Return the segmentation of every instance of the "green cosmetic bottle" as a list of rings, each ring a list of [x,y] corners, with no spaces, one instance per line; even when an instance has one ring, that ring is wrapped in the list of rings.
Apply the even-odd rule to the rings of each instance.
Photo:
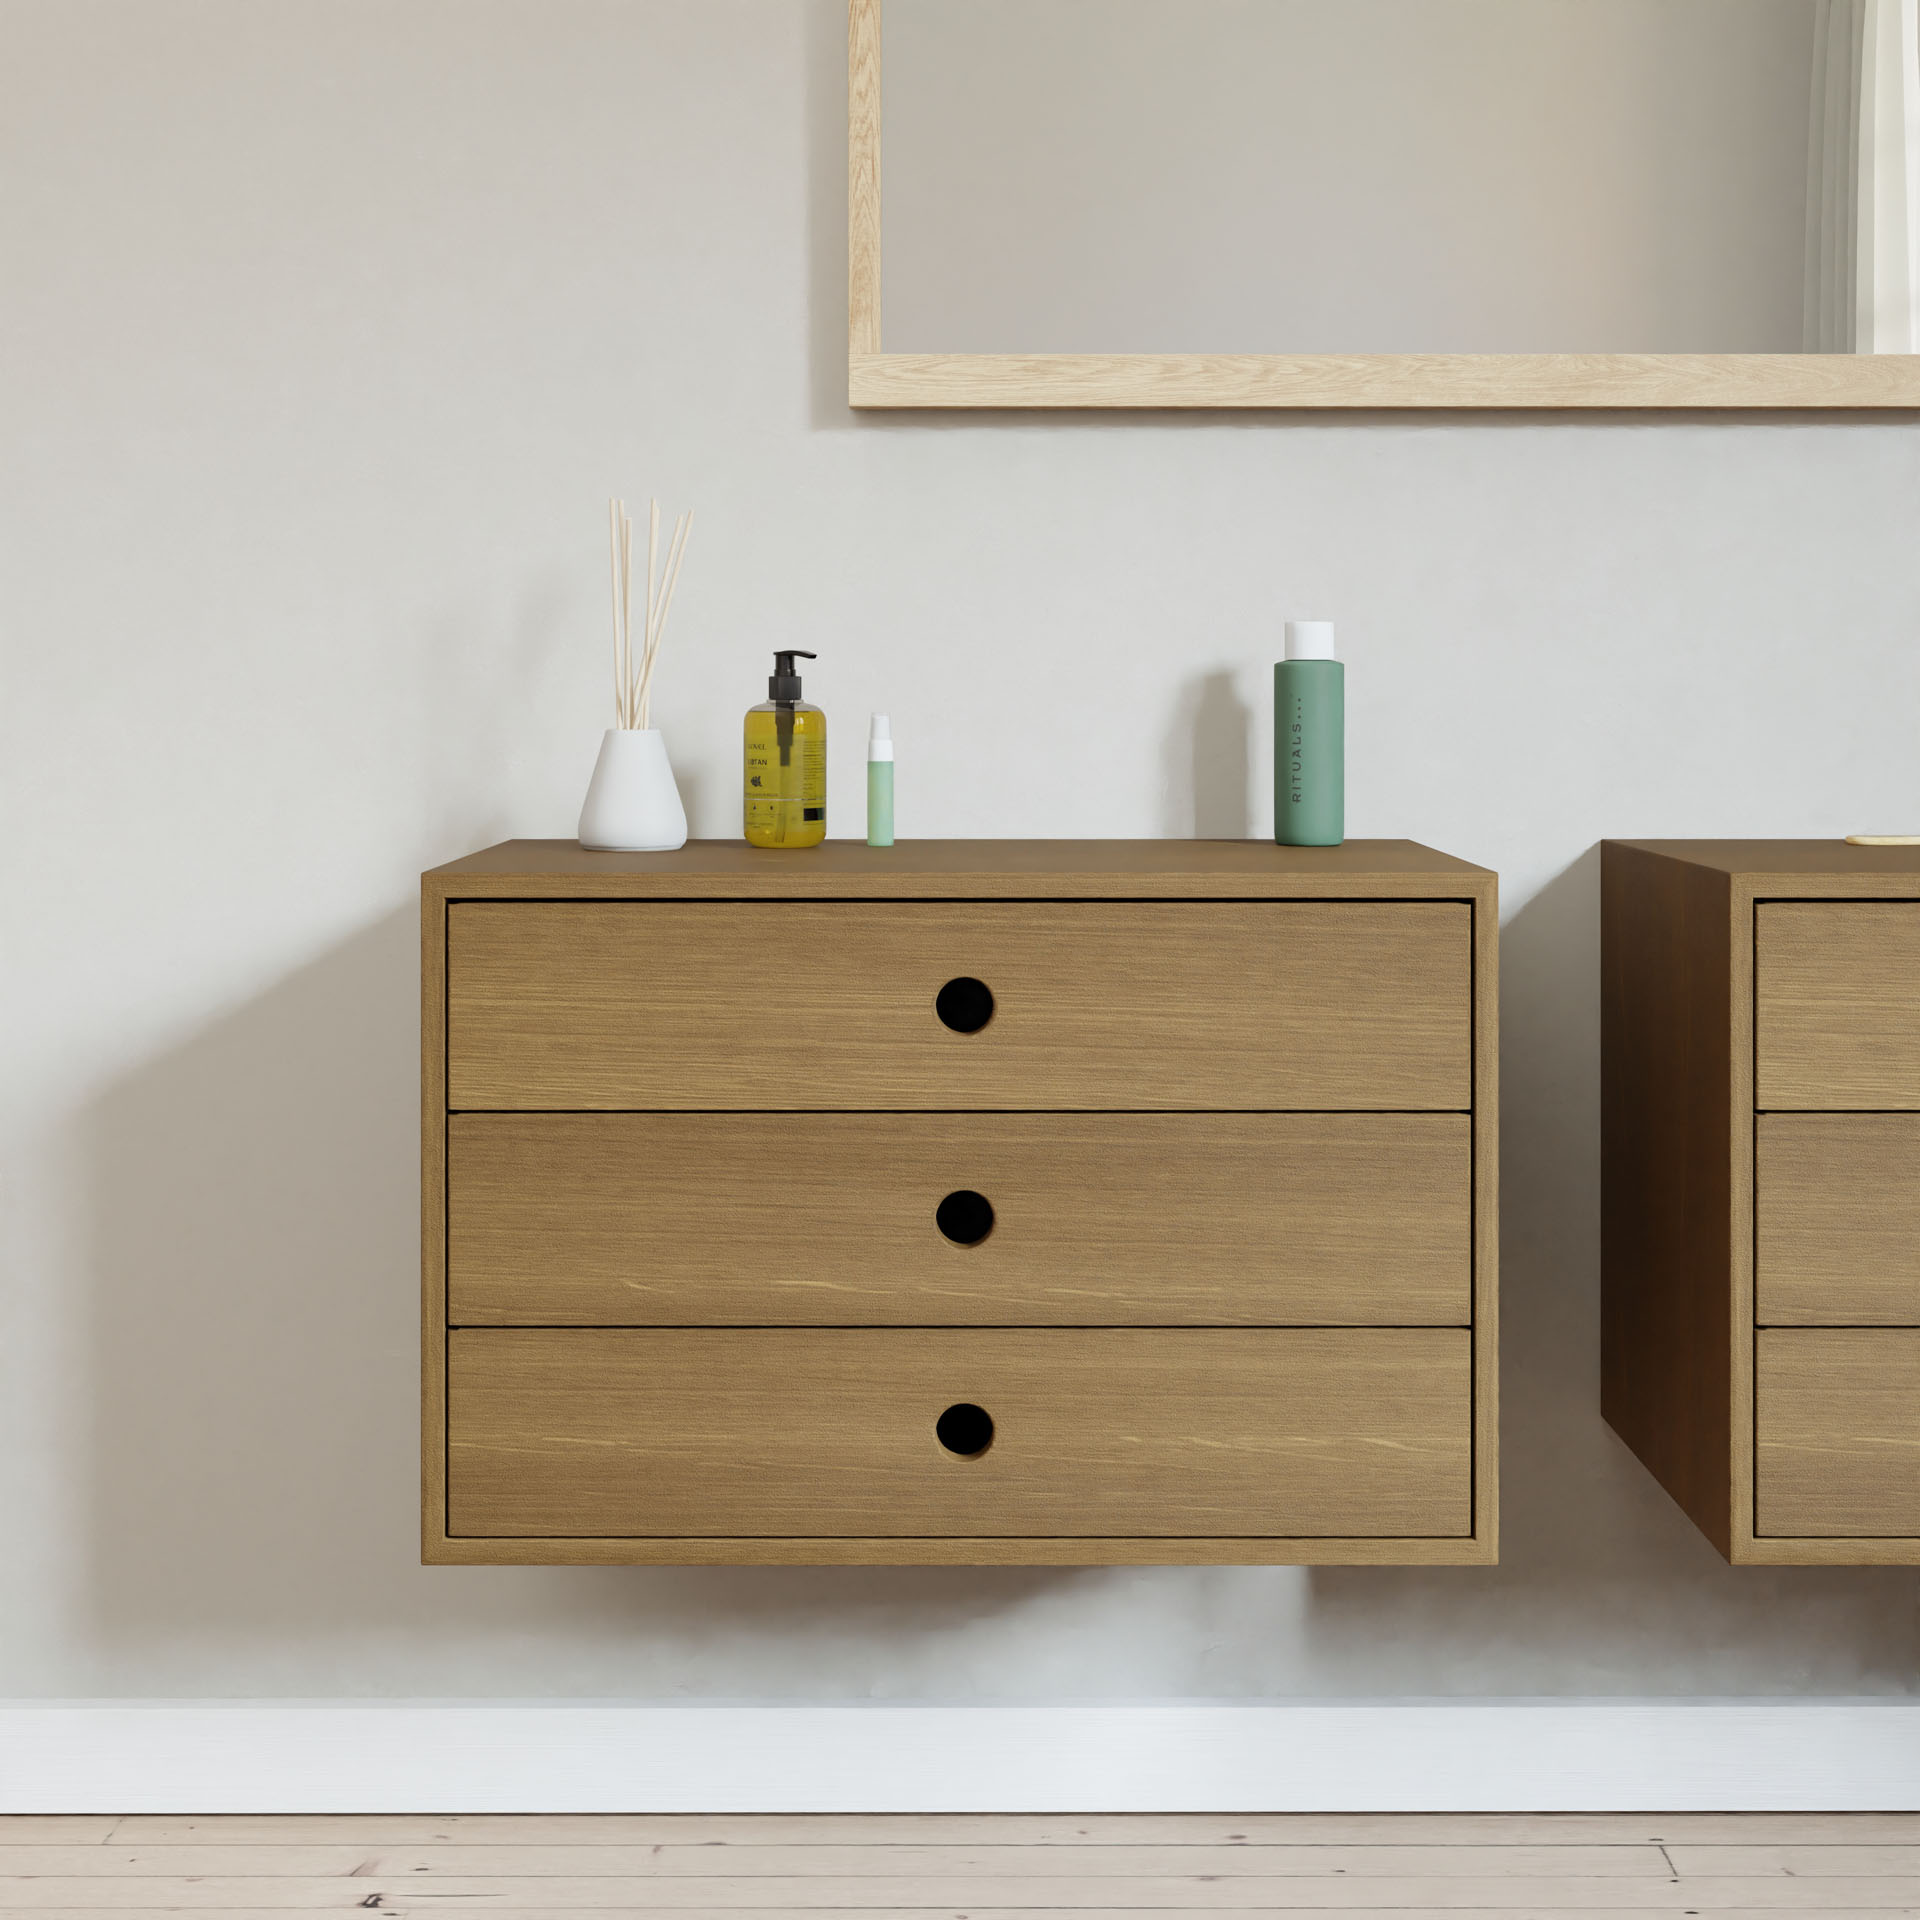
[[[1344,838],[1344,666],[1334,655],[1334,624],[1324,621],[1299,621],[1286,624],[1286,658],[1275,666],[1275,839],[1278,844],[1307,847],[1339,846]]]
[[[894,752],[888,715],[876,713],[871,716],[868,752],[867,845],[890,848],[894,843]]]

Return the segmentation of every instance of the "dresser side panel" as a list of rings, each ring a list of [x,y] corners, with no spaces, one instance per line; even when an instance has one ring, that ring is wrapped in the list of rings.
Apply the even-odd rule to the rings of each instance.
[[[1474,1087],[1473,1091],[1474,1393],[1474,1536],[1487,1564],[1497,1563],[1499,1546],[1499,915],[1497,882],[1489,878],[1477,892],[1474,905]]]
[[[446,897],[440,887],[429,878],[422,887],[421,938],[421,1450],[422,1560],[431,1564],[446,1542],[446,1155],[447,1131],[446,988]]]
[[[1607,842],[1602,857],[1602,1408],[1608,1422],[1722,1553],[1731,1554],[1734,1530],[1734,1167],[1729,1148],[1734,1122],[1733,880],[1725,872]]]

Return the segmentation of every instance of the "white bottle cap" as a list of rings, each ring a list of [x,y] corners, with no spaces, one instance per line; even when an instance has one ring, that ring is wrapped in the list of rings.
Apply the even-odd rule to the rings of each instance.
[[[868,755],[869,761],[891,761],[894,757],[890,733],[890,722],[887,714],[875,713],[871,716]]]
[[[1288,660],[1336,660],[1334,622],[1321,620],[1307,621],[1288,621],[1285,631],[1285,655]]]

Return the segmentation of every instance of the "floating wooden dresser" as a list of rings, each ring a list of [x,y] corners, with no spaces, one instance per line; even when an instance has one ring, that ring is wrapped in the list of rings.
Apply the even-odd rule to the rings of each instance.
[[[460,1563],[1488,1563],[1496,1557],[1496,877],[1406,842],[1303,851],[1257,843],[1022,841],[764,851],[724,842],[666,855],[587,854],[569,842],[513,842],[431,872],[424,881],[424,1559]]]
[[[1610,842],[1603,850],[1603,1403],[1606,1418],[1723,1554],[1736,1563],[1920,1564],[1920,849],[1857,848],[1838,842]]]

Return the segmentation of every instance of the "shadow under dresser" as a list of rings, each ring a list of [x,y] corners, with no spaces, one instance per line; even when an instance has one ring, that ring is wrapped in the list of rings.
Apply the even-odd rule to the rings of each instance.
[[[1604,1416],[1695,1523],[1735,1564],[1920,1564],[1920,847],[1855,847],[1838,841],[1611,841],[1603,847],[1603,1272],[1602,1391]]]
[[[1496,876],[1405,841],[1305,850],[1252,842],[936,842],[786,852],[707,842],[663,855],[586,853],[570,842],[509,842],[423,877],[423,1558],[430,1563],[1489,1563],[1497,1556]]]

